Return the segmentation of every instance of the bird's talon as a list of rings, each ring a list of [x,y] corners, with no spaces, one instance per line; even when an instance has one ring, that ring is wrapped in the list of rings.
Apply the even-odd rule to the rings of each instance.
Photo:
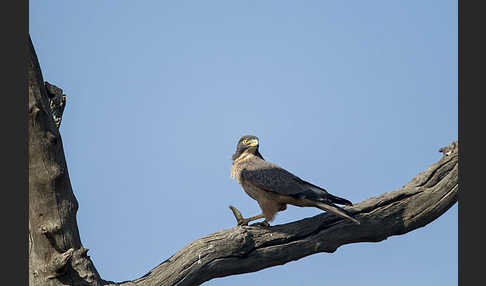
[[[257,226],[268,227],[271,225],[266,221],[262,221],[264,222],[260,222],[252,224],[251,226]]]

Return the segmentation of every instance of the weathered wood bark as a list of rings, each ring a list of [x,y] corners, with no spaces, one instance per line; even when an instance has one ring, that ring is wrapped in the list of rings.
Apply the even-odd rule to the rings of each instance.
[[[78,203],[72,191],[66,164],[62,143],[57,124],[60,124],[60,113],[56,114],[56,110],[63,109],[62,99],[56,98],[56,94],[49,94],[44,82],[35,52],[31,41],[29,41],[29,55],[28,78],[29,104],[28,108],[29,118],[29,231],[29,285],[101,285],[101,279],[81,243],[76,220],[76,212],[78,208]]]
[[[316,253],[325,252],[332,253],[341,245],[359,242],[379,242],[393,235],[400,235],[426,225],[441,215],[457,202],[458,189],[458,144],[454,142],[440,151],[444,153],[442,159],[414,178],[401,189],[372,198],[348,208],[360,221],[362,225],[356,225],[333,215],[325,213],[295,222],[266,228],[253,226],[242,226],[220,231],[194,241],[142,277],[133,281],[117,283],[102,280],[81,243],[76,222],[77,201],[72,192],[59,129],[63,107],[62,92],[49,85],[50,93],[46,88],[32,43],[30,42],[30,60],[28,72],[29,87],[29,285],[198,285],[213,278],[256,271],[269,267],[286,263]]]

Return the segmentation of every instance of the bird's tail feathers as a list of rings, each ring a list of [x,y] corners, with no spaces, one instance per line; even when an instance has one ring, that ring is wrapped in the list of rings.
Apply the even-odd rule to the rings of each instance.
[[[351,206],[352,204],[352,202],[346,199],[332,195],[333,194],[328,193],[327,196],[330,201],[335,204],[347,205]]]
[[[350,220],[357,224],[360,224],[360,222],[349,214],[348,212],[343,209],[335,205],[326,204],[326,203],[319,202],[315,205],[322,210],[333,213],[342,217]]]
[[[311,190],[315,192],[318,196],[318,197],[322,198],[331,203],[345,205],[352,205],[352,202],[346,199],[336,196],[333,195],[329,193],[325,189],[308,182],[304,181],[302,182],[304,182],[309,186]]]

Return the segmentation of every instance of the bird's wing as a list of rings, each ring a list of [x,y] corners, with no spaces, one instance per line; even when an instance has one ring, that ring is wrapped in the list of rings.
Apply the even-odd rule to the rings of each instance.
[[[241,177],[247,182],[257,186],[262,189],[284,195],[295,196],[307,191],[309,189],[303,180],[286,170],[276,165],[263,160],[255,160],[250,163],[248,168],[243,169],[241,172]]]
[[[332,212],[342,217],[349,219],[358,224],[360,223],[343,209],[335,205],[334,203],[346,204],[351,205],[351,202],[330,194],[325,190],[303,180],[286,170],[276,165],[260,159],[257,159],[249,161],[247,167],[241,171],[241,176],[246,182],[266,191],[274,192],[279,194],[293,197],[299,199],[307,199],[316,202],[316,207],[326,211]]]
[[[352,205],[351,201],[330,194],[324,189],[301,179],[297,176],[286,170],[276,165],[258,158],[254,158],[247,163],[246,167],[241,172],[241,177],[246,181],[261,189],[277,193],[283,195],[291,196],[295,198],[304,199],[326,203],[335,203],[339,204]]]

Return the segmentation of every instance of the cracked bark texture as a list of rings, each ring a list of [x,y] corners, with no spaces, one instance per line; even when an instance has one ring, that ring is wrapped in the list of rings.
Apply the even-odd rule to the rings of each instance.
[[[29,98],[29,285],[198,285],[214,278],[257,271],[266,268],[287,263],[315,253],[332,253],[342,245],[361,242],[379,242],[393,235],[401,235],[426,225],[436,219],[456,203],[459,190],[458,183],[458,141],[439,150],[444,156],[400,189],[374,197],[346,208],[360,220],[361,225],[357,225],[327,213],[286,224],[267,228],[254,226],[239,226],[217,232],[194,241],[142,277],[135,280],[117,283],[101,279],[80,240],[76,219],[78,204],[71,187],[60,134],[58,129],[65,103],[65,98],[60,89],[44,82],[32,42],[29,42],[30,60],[28,71]]]

